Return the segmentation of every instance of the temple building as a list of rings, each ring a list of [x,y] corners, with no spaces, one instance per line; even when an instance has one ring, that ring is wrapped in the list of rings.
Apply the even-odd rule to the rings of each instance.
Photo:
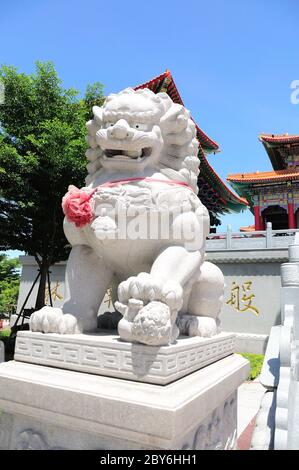
[[[299,228],[299,135],[274,135],[262,134],[259,137],[267,152],[273,167],[273,171],[233,174],[229,175],[227,179],[240,196],[246,198],[254,215],[254,225],[251,229],[260,230],[264,230],[266,223],[271,221],[273,230]]]
[[[198,195],[202,202],[209,210],[211,222],[211,226],[220,224],[218,216],[221,214],[236,212],[237,213],[247,208],[248,204],[244,198],[238,196],[231,191],[216,173],[208,161],[209,154],[219,152],[219,145],[204,133],[202,129],[195,123],[197,130],[197,136],[199,143],[199,157],[201,161],[200,172],[198,180],[199,191]],[[184,105],[171,74],[168,70],[160,75],[145,83],[135,87],[136,90],[142,88],[150,88],[154,93],[162,92],[166,92],[174,102],[179,104]]]

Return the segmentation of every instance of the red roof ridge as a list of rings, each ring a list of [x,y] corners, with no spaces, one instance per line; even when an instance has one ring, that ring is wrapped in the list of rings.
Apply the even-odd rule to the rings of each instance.
[[[241,227],[239,228],[240,232],[250,232],[255,231],[255,224],[250,224],[252,225]]]
[[[153,83],[166,77],[167,76],[169,76],[170,72],[171,71],[167,70],[166,71],[150,80],[139,85],[135,87],[134,86],[134,90],[139,90],[137,89],[145,88],[152,84]]]
[[[291,168],[260,172],[259,171],[247,173],[243,173],[231,174],[226,177],[228,181],[238,182],[253,181],[262,181],[282,179],[286,178],[290,178],[299,179],[299,171],[293,167]]]
[[[263,142],[263,141],[269,143],[273,142],[274,143],[286,143],[293,142],[298,140],[299,142],[299,134],[295,135],[290,135],[287,133],[283,134],[275,134],[277,135],[271,134],[260,134],[259,136],[259,140]]]
[[[182,99],[176,86],[173,78],[171,72],[167,69],[166,71],[147,82],[141,84],[133,88],[136,90],[144,88],[151,88],[155,83],[165,79],[165,78],[169,78],[171,80],[167,87],[171,87],[171,97],[173,101],[184,106],[183,100]],[[209,137],[205,133],[194,121],[199,137],[203,142],[203,145],[209,147],[213,152],[219,151],[219,145]]]

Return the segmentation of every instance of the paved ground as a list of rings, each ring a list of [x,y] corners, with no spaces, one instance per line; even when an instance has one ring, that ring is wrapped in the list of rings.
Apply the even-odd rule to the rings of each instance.
[[[239,387],[238,392],[238,449],[243,450],[248,449],[250,445],[251,437],[254,427],[255,422],[255,418],[260,406],[261,400],[265,392],[265,388],[259,383],[259,379],[258,378],[253,381],[246,382]]]

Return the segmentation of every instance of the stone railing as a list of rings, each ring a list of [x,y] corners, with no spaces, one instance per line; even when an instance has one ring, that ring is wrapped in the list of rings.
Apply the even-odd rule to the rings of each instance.
[[[251,444],[252,450],[298,450],[299,446],[299,325],[299,234],[297,234],[294,241],[288,248],[289,262],[281,264],[281,326],[274,326],[271,330],[270,336],[260,377],[260,381],[266,390],[256,421]]]
[[[266,230],[262,231],[246,232],[233,232],[230,225],[227,228],[227,232],[223,233],[210,234],[207,238],[206,245],[207,251],[236,250],[277,249],[288,248],[289,245],[294,242],[296,232],[299,233],[299,229],[294,229],[272,230],[272,224],[268,221]]]

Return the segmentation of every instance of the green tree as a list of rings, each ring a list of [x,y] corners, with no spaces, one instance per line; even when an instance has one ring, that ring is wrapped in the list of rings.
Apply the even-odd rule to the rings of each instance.
[[[4,254],[0,254],[0,319],[3,314],[7,315],[15,312],[16,310],[18,295],[20,279],[19,263],[17,259],[10,259]]]
[[[17,258],[8,258],[4,253],[0,253],[0,283],[4,281],[8,281],[8,282],[16,280],[20,279],[19,278],[19,272],[20,264]]]
[[[45,289],[48,269],[50,265],[67,258],[69,248],[63,233],[63,214],[61,208],[61,200],[70,183],[79,186],[84,185],[85,170],[86,161],[84,155],[86,148],[85,133],[85,123],[91,114],[91,107],[95,104],[101,105],[104,101],[102,84],[88,85],[85,97],[79,100],[77,90],[63,88],[52,63],[37,62],[35,73],[29,75],[19,72],[13,66],[1,66],[0,71],[0,81],[4,82],[5,92],[4,104],[0,105],[0,242],[7,249],[17,249],[34,256],[41,274],[35,308],[41,308],[44,304]]]

